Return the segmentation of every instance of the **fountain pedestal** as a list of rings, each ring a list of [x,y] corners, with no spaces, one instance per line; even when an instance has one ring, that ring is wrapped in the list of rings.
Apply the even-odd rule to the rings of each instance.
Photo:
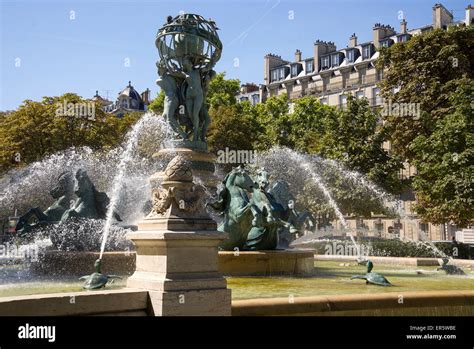
[[[136,272],[127,280],[127,287],[148,290],[150,299],[150,311],[156,316],[211,316],[230,316],[231,306],[231,292],[226,286],[226,280],[218,271],[217,245],[225,238],[220,234],[207,231],[182,232],[162,231],[139,231],[132,233],[128,236],[136,245],[137,252],[136,265]]]
[[[194,177],[209,188],[214,189],[218,185],[220,181],[214,173],[215,171],[215,166],[216,156],[208,151],[207,152],[207,147],[204,142],[193,142],[193,147],[189,147],[183,140],[175,144],[171,144],[175,147],[165,147],[153,155],[153,158],[163,160],[168,163],[173,158],[179,154],[189,161]],[[163,180],[164,172],[159,172],[150,177],[150,182],[153,187],[158,187]],[[201,143],[205,145],[196,148],[196,143],[199,144]]]
[[[138,231],[127,234],[127,238],[133,241],[136,246],[136,268],[134,274],[127,280],[127,287],[147,290],[149,294],[149,312],[156,316],[231,316],[231,292],[227,287],[226,280],[218,270],[218,245],[226,236],[216,230],[216,223],[206,214],[203,189],[193,184],[190,164],[183,156],[177,156],[170,162],[165,170],[161,187],[153,190],[153,209],[149,216],[138,224]]]

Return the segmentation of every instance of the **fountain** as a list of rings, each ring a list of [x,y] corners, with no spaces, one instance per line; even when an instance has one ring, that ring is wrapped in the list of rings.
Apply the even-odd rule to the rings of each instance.
[[[356,314],[389,310],[397,315],[410,313],[413,309],[441,305],[448,314],[453,309],[461,313],[474,311],[465,299],[474,299],[472,275],[444,275],[433,269],[419,273],[399,263],[388,266],[363,254],[363,245],[349,225],[343,213],[347,211],[331,184],[332,177],[338,176],[354,187],[355,204],[362,199],[380,207],[383,212],[406,219],[397,201],[357,172],[348,171],[334,161],[277,147],[259,155],[254,165],[235,168],[222,179],[216,173],[215,156],[207,150],[206,135],[210,120],[205,102],[209,83],[215,74],[213,69],[221,54],[222,48],[215,23],[196,14],[182,14],[168,19],[158,32],[155,43],[159,54],[157,83],[165,93],[163,120],[149,111],[138,121],[127,135],[122,146],[106,153],[95,153],[88,149],[72,149],[48,157],[24,169],[10,172],[1,181],[0,212],[26,212],[18,222],[18,230],[35,231],[33,245],[46,240],[46,254],[56,258],[40,259],[39,263],[49,278],[62,259],[67,261],[55,277],[69,275],[74,279],[64,279],[68,292],[49,295],[0,298],[0,314],[59,315],[150,315],[165,316],[186,315],[233,315]],[[316,240],[316,212],[311,211],[312,200],[325,204],[328,222],[331,216],[336,230],[348,237],[356,252],[342,267],[332,260],[315,262],[313,250],[296,248],[298,242]],[[450,293],[418,296],[410,293],[408,305],[402,305],[384,288],[366,287],[349,279],[361,264],[367,264],[367,274],[354,277],[379,285],[390,284],[383,274],[371,273],[374,260],[378,270],[390,279],[400,292],[435,290]],[[21,261],[22,270],[2,268],[7,282],[20,278],[32,278],[31,264]],[[144,136],[153,149],[144,158],[140,145]],[[90,274],[82,277],[86,282],[83,287],[94,292],[79,291],[81,287],[76,278],[90,270]],[[70,307],[68,300],[71,293],[82,307]],[[445,261],[441,269],[449,273],[457,270]],[[75,201],[71,187],[74,175],[77,184]],[[6,296],[20,290],[6,287]],[[281,297],[262,301],[246,298]],[[82,256],[73,262],[64,256]],[[52,281],[47,278],[37,280],[44,293],[42,281]],[[301,301],[293,296],[312,296]],[[60,252],[51,254],[51,245]],[[31,222],[31,217],[37,217],[37,224]],[[364,309],[369,302],[374,308]],[[0,285],[0,296],[5,291]]]

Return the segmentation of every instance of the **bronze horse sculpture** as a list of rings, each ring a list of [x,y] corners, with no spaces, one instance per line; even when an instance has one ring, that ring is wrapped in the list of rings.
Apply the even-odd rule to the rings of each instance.
[[[55,223],[61,220],[61,218],[65,212],[69,209],[73,198],[73,177],[71,172],[64,172],[59,175],[57,184],[50,192],[51,196],[57,200],[43,212],[39,207],[35,207],[28,210],[25,214],[20,217],[15,230],[20,233],[27,232],[36,227],[51,223]],[[31,224],[30,222],[31,218],[36,218],[37,223]]]
[[[29,209],[25,214],[20,217],[16,227],[16,231],[22,234],[32,231],[35,228],[49,224],[63,223],[72,218],[99,219],[105,219],[107,214],[107,209],[110,201],[106,193],[97,191],[86,171],[79,169],[75,175],[76,183],[74,186],[74,178],[70,172],[64,172],[58,178],[58,183],[50,192],[52,197],[57,200],[46,210],[43,213],[38,207]],[[117,221],[121,220],[118,214],[114,212],[114,217]],[[32,218],[36,218],[36,223],[31,223]],[[75,201],[73,198],[73,193],[78,197]]]
[[[267,189],[269,185],[269,173],[263,169],[258,170],[255,182],[246,171],[241,167],[236,167],[224,179],[222,187],[218,193],[218,199],[208,205],[222,215],[222,222],[217,229],[228,234],[228,238],[219,246],[225,250],[275,250],[279,244],[281,230],[285,229],[294,234],[298,233],[297,229],[287,219],[287,211],[273,196]]]
[[[60,220],[62,222],[63,222],[70,218],[106,219],[107,209],[110,201],[108,197],[105,193],[97,191],[94,185],[87,174],[86,170],[79,169],[76,173],[76,184],[74,188],[74,192],[78,198],[72,207],[65,211]]]
[[[218,212],[223,218],[222,222],[217,229],[228,234],[228,238],[221,243],[220,248],[224,250],[241,250],[245,249],[245,245],[250,229],[258,224],[259,212],[250,199],[247,192],[251,192],[254,185],[254,182],[245,169],[241,167],[237,167],[230,172],[224,179],[222,187],[218,193],[218,199],[214,202],[207,204],[212,208]]]
[[[272,250],[278,247],[280,238],[279,234],[282,229],[287,229],[293,233],[297,232],[296,228],[290,223],[285,220],[285,209],[273,196],[268,190],[269,184],[269,174],[264,168],[257,170],[255,184],[253,188],[251,201],[258,209],[261,217],[260,224],[256,227],[252,227],[247,237],[245,249],[252,250]]]

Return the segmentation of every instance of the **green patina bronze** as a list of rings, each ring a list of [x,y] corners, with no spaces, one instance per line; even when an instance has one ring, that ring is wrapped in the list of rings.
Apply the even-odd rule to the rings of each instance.
[[[103,288],[108,283],[109,279],[116,278],[121,278],[120,276],[114,275],[107,275],[101,274],[101,266],[102,262],[101,259],[97,259],[94,264],[96,272],[92,274],[80,277],[79,280],[85,280],[83,287],[84,289],[88,289],[90,290]]]
[[[73,197],[73,193],[74,181],[71,172],[63,172],[58,178],[56,186],[50,191],[50,195],[56,200],[52,205],[43,212],[39,207],[32,208],[20,217],[15,230],[20,233],[25,233],[36,227],[60,221],[63,215],[70,207]],[[36,218],[36,223],[31,223],[32,218]]]
[[[254,182],[245,169],[241,167],[237,167],[226,176],[218,193],[218,199],[208,205],[219,213],[222,217],[222,222],[218,228],[219,231],[227,233],[229,237],[219,246],[225,250],[244,249],[249,231],[258,224],[259,216],[259,212],[255,206],[250,201],[248,194],[254,188]]]
[[[159,79],[157,83],[165,93],[163,116],[170,126],[175,139],[168,142],[175,147],[183,147],[201,149],[207,149],[205,138],[210,121],[207,107],[205,102],[210,80],[215,76],[214,66],[221,56],[222,44],[217,33],[218,28],[212,20],[206,20],[201,16],[194,14],[181,14],[173,18],[169,16],[166,23],[158,30],[155,43],[159,53],[160,59],[157,63]]]
[[[449,262],[449,258],[442,258],[443,262],[442,266],[437,269],[438,271],[442,270],[446,272],[446,274],[451,275],[466,275],[464,271],[462,269],[455,265],[448,264]]]
[[[378,273],[373,273],[371,272],[373,268],[373,263],[369,260],[366,261],[367,267],[367,273],[364,275],[358,275],[351,277],[351,281],[353,279],[362,279],[366,280],[366,284],[371,284],[381,286],[392,286],[392,284],[382,275]]]
[[[269,173],[263,169],[257,170],[256,180],[253,180],[245,169],[239,167],[234,169],[226,176],[218,193],[218,199],[208,205],[221,215],[222,222],[217,229],[228,234],[228,238],[219,246],[225,250],[273,250],[278,247],[281,231],[286,229],[293,234],[297,234],[299,230],[287,219],[289,215],[287,211],[274,197],[268,190],[269,184]]]
[[[110,201],[106,193],[97,191],[86,171],[79,169],[75,175],[75,182],[73,175],[69,172],[64,172],[59,176],[57,185],[50,192],[52,197],[57,200],[46,210],[43,213],[38,207],[29,209],[25,214],[20,217],[15,230],[21,234],[27,233],[38,227],[59,222],[64,223],[70,218],[101,219],[106,219],[107,209]],[[121,220],[118,214],[114,213],[114,217],[119,221]],[[74,200],[74,194],[78,197]]]

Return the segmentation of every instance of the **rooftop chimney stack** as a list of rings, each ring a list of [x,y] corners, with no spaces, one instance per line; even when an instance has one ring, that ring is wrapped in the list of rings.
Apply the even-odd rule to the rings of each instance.
[[[380,41],[390,36],[395,35],[395,31],[394,28],[389,25],[384,25],[380,23],[376,23],[373,28],[373,38],[374,46],[377,48],[381,47],[380,46]]]
[[[317,72],[321,69],[320,62],[320,57],[323,55],[336,51],[336,46],[334,42],[328,41],[328,42],[320,40],[316,40],[314,43],[314,71]]]
[[[435,29],[446,29],[448,25],[452,23],[453,21],[453,17],[452,13],[445,8],[442,4],[435,4],[433,7],[433,25]]]
[[[302,59],[302,54],[300,50],[298,48],[295,53],[295,62],[300,62]]]
[[[400,24],[400,33],[402,34],[406,34],[407,32],[407,23],[405,19],[404,18]]]
[[[269,54],[265,55],[264,58],[264,83],[269,85],[270,81],[270,70],[280,65],[287,64],[288,62],[282,59],[281,56],[269,53]]]
[[[357,37],[355,33],[353,33],[349,39],[349,47],[352,47],[350,48],[357,46]]]
[[[466,15],[465,22],[466,26],[473,24],[474,24],[474,8],[472,5],[468,5],[466,8]]]

